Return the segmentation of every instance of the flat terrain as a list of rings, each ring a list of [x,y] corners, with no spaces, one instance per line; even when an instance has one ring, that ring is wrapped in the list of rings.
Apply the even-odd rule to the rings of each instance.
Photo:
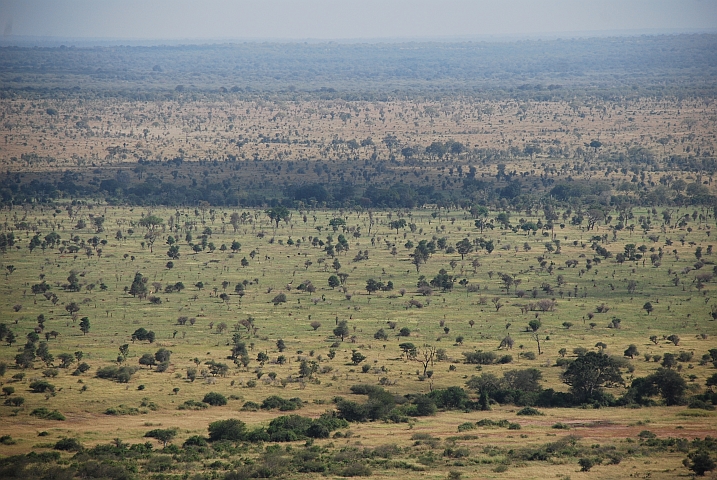
[[[485,43],[187,45],[172,47],[0,47],[0,478],[165,478],[193,480],[372,476],[376,478],[688,478],[712,467],[717,427],[717,312],[714,231],[716,221],[717,35],[657,36]]]
[[[393,394],[415,394],[465,383],[473,375],[533,367],[543,374],[542,386],[567,391],[559,378],[563,368],[554,366],[561,348],[595,350],[600,341],[605,352],[619,356],[632,343],[640,354],[626,363],[626,380],[650,374],[660,365],[642,356],[690,352],[692,360],[677,365],[697,393],[715,369],[699,363],[717,333],[712,316],[711,284],[694,280],[711,266],[694,270],[696,248],[709,249],[711,227],[696,216],[682,225],[662,225],[657,215],[635,209],[633,220],[652,218],[655,238],[625,229],[614,234],[603,224],[590,231],[568,225],[554,229],[560,253],[546,251],[546,242],[556,246],[550,230],[529,234],[498,228],[480,233],[467,211],[344,212],[315,210],[295,211],[276,227],[262,210],[130,209],[88,204],[57,212],[46,208],[12,208],[3,213],[8,225],[24,222],[59,234],[66,244],[28,252],[29,233],[17,232],[18,246],[3,255],[3,265],[15,266],[3,279],[2,319],[21,339],[37,325],[37,315],[45,315],[44,331],[60,333],[47,342],[53,354],[80,352],[93,369],[78,377],[65,368],[49,381],[57,387],[54,395],[26,393],[27,386],[47,369],[38,360],[21,381],[8,380],[20,370],[9,369],[4,382],[27,400],[23,408],[3,407],[2,428],[19,443],[2,449],[18,453],[65,436],[77,437],[87,446],[116,438],[135,443],[152,427],[179,428],[181,437],[204,433],[209,421],[237,417],[251,426],[264,425],[278,412],[241,412],[242,404],[275,395],[301,398],[310,404],[296,413],[313,416],[331,408],[333,397],[348,395],[350,385],[383,383]],[[497,405],[489,412],[444,412],[408,425],[381,423],[352,424],[349,445],[375,446],[392,443],[409,448],[416,432],[429,433],[447,443],[460,424],[487,418],[521,423],[522,430],[506,437],[505,429],[474,430],[475,439],[456,441],[478,455],[486,445],[508,448],[551,441],[546,435],[578,435],[581,443],[619,445],[646,429],[662,437],[697,438],[714,432],[714,412],[677,407],[582,409],[545,409],[543,417],[516,417],[517,406]],[[170,366],[164,373],[141,367],[127,385],[93,377],[96,369],[115,364],[121,344],[130,344],[126,365],[138,366],[139,357],[163,347],[172,351]],[[464,256],[439,249],[417,272],[405,243],[444,237],[448,247],[465,238],[491,238],[496,247],[492,254],[480,249]],[[655,478],[674,478],[684,455],[674,454],[594,469],[601,476],[622,476],[626,464],[642,475],[649,473]],[[494,351],[508,333],[515,342],[510,363],[479,367],[464,363],[463,351]],[[430,366],[432,377],[424,378],[420,362],[405,359],[398,344],[405,341],[445,349],[445,359]],[[330,289],[326,280],[335,272],[333,259],[311,241],[315,238],[336,243],[343,231],[350,247],[335,257],[346,276],[344,285]],[[427,297],[416,292],[420,274],[430,280],[442,269],[466,283],[443,293],[438,287]],[[543,478],[557,467],[543,462],[517,463],[501,477]],[[176,409],[187,400],[199,400],[211,390],[232,398],[227,406],[198,411]],[[246,368],[227,361],[234,332],[242,334],[252,359]],[[227,375],[186,380],[186,369],[198,366],[201,372],[209,360],[230,364]],[[149,295],[158,297],[158,305],[125,293],[137,272],[148,278]],[[151,252],[140,219],[150,213],[164,220]],[[614,261],[627,243],[646,246],[647,261]],[[63,422],[36,419],[27,413],[41,406],[60,410],[68,419]],[[468,462],[457,468],[470,476],[489,476],[492,463]],[[190,233],[197,243],[204,229],[214,249],[193,253],[184,238]],[[299,378],[300,359],[318,361],[316,379]],[[30,289],[42,279],[59,298],[56,305]],[[368,278],[393,283],[392,291],[368,293],[365,288]],[[540,318],[541,356],[526,326],[532,318]],[[595,238],[614,256],[596,264],[591,246]],[[157,333],[154,344],[129,339],[140,326]],[[168,236],[178,238],[180,257],[168,269]],[[343,342],[331,333],[338,320],[348,320],[349,334]],[[62,290],[72,270],[79,276],[80,292]],[[80,219],[87,223],[102,215],[104,231],[76,227]],[[18,351],[18,345],[0,347],[0,355],[10,365]],[[366,356],[367,373],[350,362],[354,349]],[[106,415],[106,410],[122,406],[135,408],[136,415]],[[553,311],[543,311],[528,304],[555,299]],[[92,326],[85,336],[79,330],[79,317],[88,316]],[[429,476],[451,466],[441,461],[426,468]],[[411,228],[389,229],[390,220],[405,219]],[[179,293],[164,293],[166,286],[181,282],[187,287]],[[230,216],[246,212],[245,223],[232,227]],[[63,306],[73,302],[80,306],[74,321]],[[575,475],[575,462],[565,458],[564,475]],[[251,333],[238,322],[251,317],[257,331]],[[509,274],[515,281],[507,293],[500,274]],[[551,428],[556,422],[574,426],[565,433]],[[235,294],[236,283],[247,281],[243,297]],[[346,223],[334,232],[329,223],[338,217]],[[663,339],[674,333],[682,338],[677,346]],[[87,244],[94,237],[107,242],[96,249]],[[278,293],[286,293],[287,303],[271,303]],[[520,215],[525,222],[538,222],[540,215]],[[373,338],[380,328],[388,333],[387,341]],[[259,351],[269,355],[266,364],[255,361]],[[649,315],[642,308],[649,300],[655,307]],[[682,208],[673,213],[676,219],[691,212]],[[287,345],[283,354],[276,349],[279,338]],[[37,432],[46,431],[51,435],[38,443]],[[650,250],[663,254],[651,265]],[[232,241],[241,242],[241,250],[231,252]],[[309,280],[316,291],[299,290]],[[180,326],[177,319],[184,316],[193,320]],[[638,283],[631,294],[627,286],[631,280]],[[411,336],[396,336],[406,326]],[[75,255],[68,248],[85,244]],[[287,358],[285,365],[276,363],[280,354]]]
[[[460,142],[466,150],[447,158],[464,164],[474,164],[487,152],[507,152],[509,157],[523,157],[527,151],[554,163],[578,156],[597,156],[598,151],[586,146],[595,140],[601,141],[600,155],[635,155],[662,158],[714,152],[717,104],[711,100],[639,99],[618,102],[598,100],[554,101],[491,101],[459,96],[438,101],[390,101],[386,102],[329,100],[268,101],[243,99],[229,95],[212,99],[151,101],[65,99],[17,100],[0,102],[0,114],[5,128],[0,143],[0,162],[11,171],[53,170],[81,166],[101,166],[141,160],[158,161],[180,158],[191,161],[236,159],[337,161],[397,158],[404,161],[403,149],[409,147],[417,157],[433,142]]]

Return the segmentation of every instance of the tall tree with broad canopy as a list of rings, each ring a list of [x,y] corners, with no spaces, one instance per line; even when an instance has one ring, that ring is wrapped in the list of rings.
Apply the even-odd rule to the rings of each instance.
[[[608,355],[601,353],[593,352],[589,352],[584,355],[580,356],[570,364],[562,376],[563,382],[571,387],[571,392],[579,403],[584,403],[598,398],[602,392],[602,387],[610,387],[620,385],[624,383],[619,367],[615,363]]]
[[[276,226],[278,228],[279,223],[281,220],[288,221],[290,214],[289,210],[286,207],[280,206],[274,207],[265,211],[265,212],[270,219]]]

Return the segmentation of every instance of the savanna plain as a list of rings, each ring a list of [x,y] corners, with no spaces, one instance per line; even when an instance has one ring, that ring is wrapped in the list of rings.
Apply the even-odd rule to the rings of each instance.
[[[716,224],[714,62],[714,35],[489,44],[269,45],[158,47],[2,47],[0,281],[0,478],[300,478],[369,476],[375,478],[684,478],[714,474],[717,396],[717,302],[712,298],[717,269],[711,234]]]

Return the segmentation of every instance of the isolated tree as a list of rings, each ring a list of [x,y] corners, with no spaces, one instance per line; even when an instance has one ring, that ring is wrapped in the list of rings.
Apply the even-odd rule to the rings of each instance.
[[[654,310],[654,308],[651,302],[649,302],[649,301],[645,303],[642,308],[645,310],[648,315]]]
[[[418,358],[421,363],[423,367],[423,375],[426,376],[428,366],[433,366],[434,364],[436,353],[436,347],[429,345],[425,345],[418,354]]]
[[[339,279],[336,275],[331,275],[328,279],[328,285],[333,289],[341,285],[341,283]]]
[[[541,328],[541,323],[539,319],[534,319],[529,321],[528,328],[531,333],[532,338],[536,341],[538,350],[538,354],[541,355],[542,353],[540,341],[540,333],[537,331]]]
[[[341,320],[333,330],[334,337],[340,337],[343,343],[345,336],[348,336],[350,332],[349,333],[348,322],[345,320]]]
[[[119,347],[119,353],[123,360],[127,360],[126,359],[129,354],[129,346],[128,344],[124,344]]]
[[[624,356],[629,357],[632,359],[639,354],[637,347],[635,344],[630,344],[628,348],[624,351]]]
[[[397,235],[398,234],[400,229],[406,227],[407,223],[405,219],[401,218],[390,222],[389,227],[394,230],[396,230]]]
[[[132,343],[136,340],[142,341],[146,340],[150,343],[153,343],[155,339],[155,334],[153,331],[149,331],[142,327],[134,331],[131,337]]]
[[[374,334],[374,338],[378,340],[382,340],[384,341],[388,339],[388,334],[383,330],[385,329],[381,328]]]
[[[354,365],[358,365],[359,364],[364,360],[366,359],[366,356],[355,350],[354,350],[352,354],[351,360]]]
[[[399,344],[399,348],[402,350],[402,354],[406,356],[406,360],[409,360],[415,358],[417,354],[417,349],[414,343],[406,342]]]
[[[90,321],[88,317],[82,317],[79,326],[80,329],[83,333],[85,336],[90,330]]]
[[[277,228],[281,220],[288,221],[290,214],[289,210],[286,207],[280,206],[274,207],[265,211],[265,212],[272,222],[275,223]]]
[[[278,352],[282,352],[287,348],[283,339],[278,339],[276,343],[277,349],[280,351]]]
[[[131,286],[128,293],[134,297],[138,296],[142,298],[147,295],[148,291],[147,284],[147,279],[144,278],[141,273],[137,272],[134,278]]]
[[[71,302],[65,306],[65,310],[71,315],[75,314],[75,313],[79,312],[80,308],[80,306],[75,302]]]

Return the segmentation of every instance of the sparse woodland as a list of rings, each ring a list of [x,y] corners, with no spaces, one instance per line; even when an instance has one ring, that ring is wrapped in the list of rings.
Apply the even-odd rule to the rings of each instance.
[[[717,395],[717,300],[713,297],[717,257],[711,236],[716,220],[715,170],[714,35],[609,40],[601,39],[518,44],[419,44],[411,58],[397,46],[276,45],[89,49],[0,49],[1,72],[0,278],[0,478],[303,478],[352,476],[450,478],[671,478],[714,473]]]

